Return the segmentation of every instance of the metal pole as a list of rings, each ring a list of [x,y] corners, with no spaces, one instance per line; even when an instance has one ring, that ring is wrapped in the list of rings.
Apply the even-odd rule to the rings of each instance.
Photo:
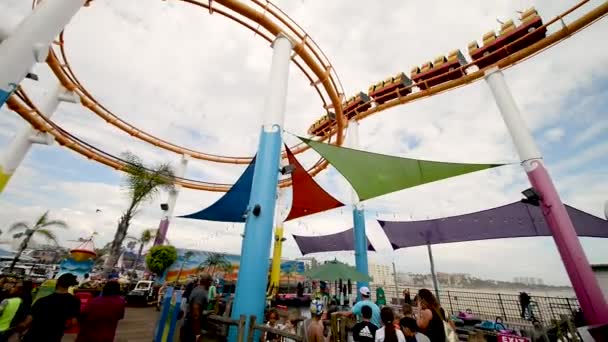
[[[43,63],[47,58],[49,47],[53,40],[64,28],[87,0],[47,0],[40,3],[10,34],[0,45],[0,108],[4,104],[33,66],[37,63]]]
[[[27,154],[33,144],[40,144],[49,145],[53,143],[53,138],[49,135],[38,131],[27,124],[12,140],[0,160],[0,193],[3,191],[6,185]],[[67,92],[67,90],[58,84],[51,92],[44,103],[40,106],[40,110],[43,115],[50,118],[55,112],[61,102],[67,102],[76,103],[79,101],[78,96],[71,92]]]
[[[278,194],[276,210],[276,226],[275,231],[273,255],[271,267],[270,287],[271,291],[267,295],[272,296],[279,292],[278,291],[280,284],[281,259],[282,251],[282,243],[286,240],[283,236],[284,228],[285,208],[283,206],[283,202],[285,194],[283,189],[278,189]]]
[[[541,195],[541,206],[542,212],[549,227],[588,324],[602,324],[608,322],[608,306],[584,252],[572,223],[562,202],[542,161],[542,157],[523,119],[508,87],[501,71],[496,67],[485,71],[485,79],[490,88],[517,150],[523,167],[527,174],[530,182],[534,188]]]
[[[398,279],[397,275],[396,266],[394,260],[393,260],[392,264],[394,280],[395,290],[396,291],[395,294],[397,302],[398,304],[399,302],[399,296]]]
[[[174,188],[171,190],[169,192],[167,203],[167,209],[163,211],[161,220],[158,227],[153,246],[161,245],[165,242],[168,229],[170,222],[172,219],[175,206],[177,198],[181,189],[181,185],[175,184]],[[174,171],[174,175],[179,178],[183,177],[186,171],[189,158],[190,157],[183,154],[178,165]]]
[[[431,244],[429,243],[428,242],[427,247],[429,257],[431,273],[432,280],[436,297],[438,302],[440,303],[439,292],[439,288],[437,278],[435,271],[434,260],[432,252]]]
[[[354,189],[352,189],[353,214],[355,258],[356,268],[358,272],[368,275],[369,274],[368,267],[367,244],[365,220],[365,213],[362,205],[359,201],[358,197]],[[349,147],[354,148],[359,148],[359,138],[358,129],[359,123],[353,119],[348,122],[348,135]],[[357,290],[364,286],[369,287],[369,282],[357,282]],[[362,299],[358,290],[357,295],[358,300]]]
[[[291,56],[292,44],[288,38],[279,34],[273,43],[273,54],[270,75],[269,89],[266,98],[259,146],[255,166],[251,195],[248,207],[243,241],[241,251],[240,266],[232,315],[233,320],[243,315],[254,315],[262,320],[264,316],[265,295],[268,278],[269,261],[277,190],[277,186],[281,152],[282,130],[284,119],[289,67]],[[229,340],[236,341],[236,335],[232,328]]]

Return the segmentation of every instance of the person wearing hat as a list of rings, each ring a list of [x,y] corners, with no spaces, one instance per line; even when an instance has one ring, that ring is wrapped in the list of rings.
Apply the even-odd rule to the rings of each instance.
[[[381,327],[380,309],[377,304],[371,301],[370,297],[371,293],[370,289],[366,286],[362,286],[359,290],[362,300],[357,302],[352,308],[351,311],[336,312],[334,315],[343,316],[353,316],[362,317],[361,309],[365,306],[369,306],[372,310],[372,316],[370,322],[379,327]]]
[[[65,273],[58,278],[56,283],[55,292],[36,301],[33,306],[31,312],[32,320],[30,328],[24,337],[22,341],[31,342],[37,342],[41,341],[50,342],[61,342],[66,325],[70,323],[75,324],[75,320],[80,312],[80,301],[67,291],[69,288],[78,284],[77,277],[70,273]]]

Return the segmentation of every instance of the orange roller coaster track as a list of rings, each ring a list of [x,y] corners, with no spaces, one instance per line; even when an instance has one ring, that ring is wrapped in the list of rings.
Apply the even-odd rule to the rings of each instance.
[[[304,32],[274,5],[253,0],[252,3],[264,11],[260,11],[234,0],[213,0],[213,6],[192,0],[180,0],[206,8],[211,12],[217,12],[244,25],[269,41],[287,27],[291,35],[286,35],[295,42],[294,58],[298,57],[309,67],[312,74],[308,73],[301,64],[297,65],[306,75],[321,96],[326,110],[334,109],[337,121],[320,140],[325,140],[334,135],[338,135],[334,144],[341,145],[343,140],[344,117],[342,111],[343,92],[335,72],[320,50]],[[359,120],[392,107],[437,94],[466,85],[482,78],[484,70],[495,66],[505,69],[529,58],[554,45],[589,26],[608,13],[608,2],[602,3],[567,25],[561,20],[589,1],[582,1],[544,25],[545,27],[557,23],[561,24],[562,28],[543,39],[500,60],[484,69],[471,72],[459,78],[404,96],[399,95],[395,98],[356,114],[355,119]],[[196,158],[220,162],[242,164],[249,162],[250,157],[227,157],[210,155],[186,149],[161,140],[126,123],[105,109],[93,99],[79,82],[71,70],[65,58],[63,38],[55,43],[61,48],[63,63],[60,63],[52,48],[48,63],[64,86],[80,95],[83,103],[110,123],[137,137],[154,145],[177,153],[190,155]],[[9,107],[20,115],[35,128],[52,135],[61,144],[89,158],[119,170],[124,168],[125,162],[120,159],[78,139],[42,115],[21,89],[7,103]],[[218,184],[179,178],[175,182],[190,189],[225,192],[230,188],[231,184]],[[326,160],[319,160],[309,171],[313,176],[328,166]],[[257,27],[215,5],[220,4],[258,25]],[[315,60],[324,60],[321,65],[310,66],[307,62]],[[299,154],[308,147],[299,145],[293,149]],[[290,186],[289,181],[282,181],[280,186]],[[470,64],[461,67],[463,71],[471,66]],[[94,109],[109,115],[105,117]],[[312,73],[317,77],[317,81],[313,81]],[[218,160],[206,159],[207,156]],[[366,106],[362,103],[359,108]],[[273,21],[270,16],[278,21]]]

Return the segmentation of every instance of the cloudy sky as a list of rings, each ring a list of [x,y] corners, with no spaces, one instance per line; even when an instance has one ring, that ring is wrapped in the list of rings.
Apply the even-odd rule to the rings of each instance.
[[[91,7],[82,9],[66,29],[67,52],[75,72],[92,94],[113,112],[146,131],[180,145],[211,153],[242,156],[255,153],[271,52],[267,43],[227,19],[173,0],[167,2],[140,0],[124,1],[96,0]],[[505,77],[545,157],[546,163],[565,202],[601,217],[608,193],[608,51],[602,43],[608,30],[608,20],[603,20],[557,46],[505,72]],[[467,44],[507,19],[533,4],[528,0],[473,1],[459,2],[430,0],[423,3],[396,1],[375,2],[282,0],[275,3],[308,31],[332,62],[348,96],[376,82],[458,48],[465,51]],[[360,122],[361,149],[393,155],[454,162],[516,162],[516,153],[486,84],[482,81],[441,95],[385,111]],[[4,226],[19,220],[29,220],[49,209],[53,217],[66,220],[72,228],[59,234],[63,243],[98,231],[97,245],[109,242],[126,201],[121,174],[56,145],[34,147],[0,197],[0,219]],[[375,219],[425,219],[476,211],[513,202],[528,185],[523,169],[516,165],[450,179],[366,201],[368,235],[380,252],[370,254],[370,262],[388,264],[394,260],[402,271],[429,272],[425,247],[393,252]],[[509,280],[516,276],[536,276],[555,284],[569,284],[553,241],[547,237],[438,245],[434,247],[437,271],[462,272],[489,278]],[[81,106],[62,104],[53,119],[77,136],[115,155],[129,149],[150,163],[177,162],[180,157],[145,144],[112,127]],[[170,227],[169,238],[176,246],[240,253],[242,225],[176,219]],[[309,125],[322,114],[321,102],[298,69],[292,66],[290,71],[285,130],[304,135]],[[289,233],[308,235],[337,232],[352,227],[350,209],[342,208],[286,224]],[[185,177],[217,182],[234,182],[245,167],[192,160]],[[177,215],[194,212],[214,202],[221,194],[182,190],[175,211]],[[167,199],[165,193],[142,209],[129,230],[133,234],[157,225],[161,215],[159,204]],[[4,0],[0,5],[0,22],[13,27],[30,12],[27,0]],[[45,64],[36,66],[41,82],[24,81],[23,86],[39,104],[56,81]],[[331,168],[315,179],[341,201],[350,202],[349,185]],[[19,116],[4,108],[0,112],[0,145],[4,148],[25,124]],[[608,254],[604,240],[584,239],[583,244],[591,263],[608,263]],[[544,18],[552,18],[572,6],[576,1],[536,1],[536,6]],[[288,257],[301,256],[290,236],[283,253]],[[308,167],[319,157],[312,151],[298,157]],[[601,2],[591,0],[575,17]],[[353,260],[352,253],[337,253],[344,260]]]

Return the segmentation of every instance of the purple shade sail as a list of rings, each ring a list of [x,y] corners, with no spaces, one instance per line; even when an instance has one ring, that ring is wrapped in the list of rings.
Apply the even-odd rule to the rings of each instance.
[[[474,213],[438,219],[419,221],[378,221],[388,238],[393,248],[397,249],[424,245],[492,239],[541,236],[551,236],[549,228],[543,216],[540,208],[520,202],[516,202],[507,205]],[[578,236],[608,238],[608,221],[566,205],[567,211],[575,227]]]
[[[301,236],[292,234],[300,250],[303,255],[320,252],[349,251],[354,250],[354,232],[352,228],[335,234],[319,236]],[[368,251],[375,251],[373,246],[367,238]]]

